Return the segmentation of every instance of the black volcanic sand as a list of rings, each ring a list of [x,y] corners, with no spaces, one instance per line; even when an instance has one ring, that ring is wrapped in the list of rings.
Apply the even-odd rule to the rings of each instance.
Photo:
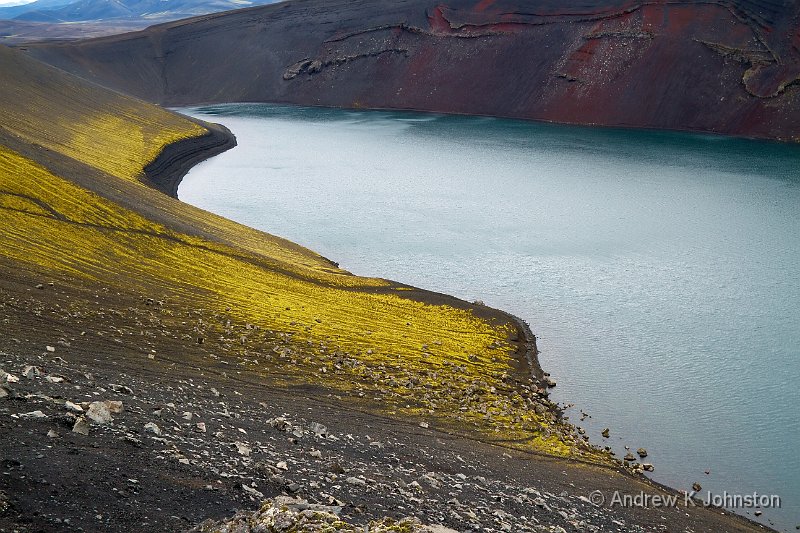
[[[427,523],[441,523],[462,531],[532,531],[537,524],[557,525],[569,531],[755,531],[767,528],[717,510],[698,508],[645,509],[596,507],[588,499],[592,491],[601,490],[609,500],[616,489],[625,494],[676,494],[670,490],[620,470],[512,451],[477,440],[375,414],[376,405],[341,399],[315,387],[277,387],[281,375],[260,375],[237,351],[195,342],[191,324],[199,318],[210,324],[226,320],[175,296],[114,291],[79,280],[26,269],[0,256],[0,368],[20,378],[7,386],[0,408],[0,531],[178,531],[210,518],[224,518],[241,509],[256,509],[260,499],[288,493],[318,503],[343,505],[343,516],[360,523],[382,516],[417,516]],[[92,426],[89,436],[71,432],[75,419],[63,403],[120,400],[125,408],[108,425]],[[161,175],[150,175],[150,179],[170,191],[180,173],[159,162]],[[169,152],[169,159],[179,167],[204,155],[199,146],[186,146],[187,154]],[[327,437],[314,434],[312,422],[327,426]],[[163,214],[160,219],[182,229],[180,223]],[[148,423],[157,424],[160,435],[145,430]],[[19,417],[40,410],[42,418]],[[219,150],[220,144],[211,142],[208,149]],[[244,333],[246,324],[231,324]]]

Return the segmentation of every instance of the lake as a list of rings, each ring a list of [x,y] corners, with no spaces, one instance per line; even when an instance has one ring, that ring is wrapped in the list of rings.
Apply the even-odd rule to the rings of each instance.
[[[762,509],[761,521],[792,532],[800,522],[800,416],[800,147],[698,134],[585,128],[476,117],[237,104],[180,110],[197,117],[229,126],[240,146],[193,168],[178,190],[181,200],[306,246],[360,275],[384,277],[506,310],[528,321],[539,340],[541,366],[558,382],[551,398],[571,406],[565,413],[599,445],[609,444],[622,457],[626,446],[647,448],[655,480],[688,491],[694,481],[711,493],[779,495],[781,509]],[[609,440],[599,434],[607,426],[612,431]]]

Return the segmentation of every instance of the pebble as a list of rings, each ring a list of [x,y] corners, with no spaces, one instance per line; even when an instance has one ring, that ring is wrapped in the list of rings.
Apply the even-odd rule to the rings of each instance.
[[[95,401],[90,404],[85,416],[93,422],[100,425],[108,424],[113,421],[110,410],[106,403],[101,401]]]
[[[318,436],[326,436],[328,432],[328,428],[324,425],[320,423],[316,422],[312,422],[309,427],[311,432]]]
[[[144,425],[144,428],[145,432],[158,436],[162,436],[162,432],[158,425],[152,422],[149,422]]]
[[[236,447],[239,454],[246,457],[249,457],[251,453],[251,447],[244,443],[237,441],[234,444]]]
[[[64,405],[64,406],[68,411],[76,413],[83,413],[84,411],[83,407],[74,403],[70,401],[66,401]]]
[[[84,435],[89,435],[90,429],[89,424],[84,417],[79,417],[73,425],[72,432]]]
[[[36,410],[34,411],[17,415],[21,419],[44,419],[48,417],[40,410]]]

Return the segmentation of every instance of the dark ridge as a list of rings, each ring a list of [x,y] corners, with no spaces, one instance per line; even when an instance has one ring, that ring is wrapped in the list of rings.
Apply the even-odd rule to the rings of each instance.
[[[271,102],[351,108],[409,109],[435,112],[487,115],[578,124],[682,130],[795,141],[800,139],[800,3],[774,0],[680,0],[672,2],[637,0],[587,0],[566,6],[555,0],[452,0],[445,5],[433,0],[311,0],[285,2],[163,24],[140,32],[70,43],[41,43],[27,46],[29,54],[100,84],[166,105],[236,102]]]

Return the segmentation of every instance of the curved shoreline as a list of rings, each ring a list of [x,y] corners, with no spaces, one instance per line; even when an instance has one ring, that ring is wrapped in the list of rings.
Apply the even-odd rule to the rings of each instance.
[[[208,133],[202,136],[189,138],[167,145],[163,149],[154,160],[143,168],[143,181],[147,184],[169,196],[177,199],[177,191],[182,180],[189,170],[199,163],[224,152],[236,146],[236,138],[230,130],[221,124],[216,124],[199,121],[186,117],[207,129]]]
[[[233,133],[224,125],[195,120],[209,130],[208,134],[176,142],[169,145],[144,169],[146,183],[161,192],[177,199],[177,191],[182,180],[194,165],[220,154],[236,146],[236,139]],[[457,301],[463,305],[493,318],[503,318],[514,324],[519,338],[516,361],[524,363],[529,371],[526,376],[535,385],[542,388],[546,397],[545,377],[549,375],[542,368],[538,359],[537,339],[527,322],[508,312],[459,299],[453,296],[414,287],[415,292],[428,294],[434,297]],[[516,448],[509,448],[516,452],[521,452],[530,458],[539,457],[562,461],[575,467],[582,464],[596,467],[621,474],[635,484],[639,483],[683,498],[684,494],[679,490],[632,471],[619,460],[604,464],[582,460],[576,457],[569,458],[532,451],[525,452]],[[725,515],[741,523],[767,531],[777,531],[738,513],[726,509],[708,508],[706,510]],[[563,420],[563,413],[558,405],[551,402],[559,421],[575,429],[572,424]],[[505,448],[502,443],[485,441],[479,438],[464,436],[471,440]]]

